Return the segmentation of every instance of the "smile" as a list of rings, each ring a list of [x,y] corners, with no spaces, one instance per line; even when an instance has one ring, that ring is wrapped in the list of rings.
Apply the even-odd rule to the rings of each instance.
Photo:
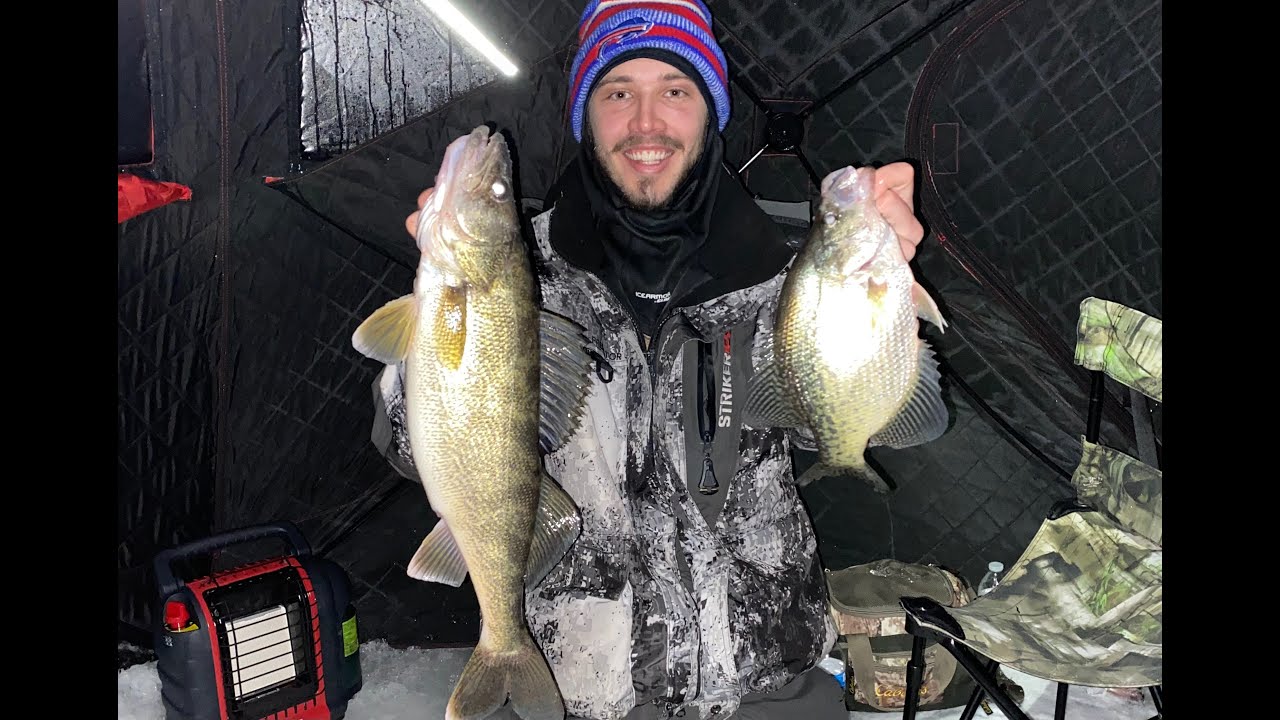
[[[627,159],[632,161],[650,165],[659,163],[671,156],[673,152],[669,150],[637,150],[623,153]]]

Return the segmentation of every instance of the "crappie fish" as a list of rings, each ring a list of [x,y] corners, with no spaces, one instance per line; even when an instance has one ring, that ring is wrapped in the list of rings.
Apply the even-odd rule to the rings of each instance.
[[[534,278],[521,235],[511,178],[511,159],[504,138],[482,126],[449,144],[431,195],[421,212],[415,240],[421,252],[412,293],[391,301],[368,317],[353,334],[353,346],[367,356],[385,363],[403,385],[404,410],[412,462],[438,520],[407,566],[411,577],[458,587],[470,572],[482,617],[480,639],[457,683],[447,707],[447,720],[477,720],[494,712],[510,698],[514,711],[527,720],[560,720],[566,712],[549,665],[527,629],[523,608],[526,587],[538,583],[578,536],[581,521],[572,499],[543,472],[539,452],[548,442],[560,443],[573,429],[575,403],[583,398],[588,359],[563,320],[537,310]],[[547,336],[561,340],[561,353],[546,353]],[[548,412],[548,398],[561,406]]]
[[[868,446],[908,447],[930,442],[945,432],[949,415],[940,393],[938,365],[927,342],[918,336],[920,317],[944,330],[946,325],[932,297],[915,279],[893,230],[876,210],[874,195],[874,168],[849,166],[826,175],[821,186],[821,199],[811,236],[799,253],[781,288],[771,354],[750,386],[746,410],[749,423],[797,428],[812,434],[819,451],[818,462],[797,481],[802,485],[822,476],[850,475],[861,478],[882,494],[890,490],[888,483],[864,460]]]

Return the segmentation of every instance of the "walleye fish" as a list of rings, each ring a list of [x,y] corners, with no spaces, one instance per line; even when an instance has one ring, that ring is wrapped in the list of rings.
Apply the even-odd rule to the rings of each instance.
[[[412,293],[389,302],[366,319],[352,335],[355,349],[388,365],[387,374],[402,383],[405,421],[414,468],[439,519],[408,564],[409,576],[459,587],[469,572],[481,610],[481,635],[447,705],[447,720],[479,720],[509,701],[525,720],[561,720],[566,712],[554,676],[524,621],[525,588],[537,585],[580,533],[579,512],[567,493],[545,474],[538,451],[559,446],[574,430],[590,364],[577,326],[536,308],[534,278],[521,236],[511,179],[511,160],[505,140],[482,126],[449,144],[429,200],[421,212],[415,240],[421,252]]]
[[[796,482],[803,485],[818,477],[848,475],[863,479],[881,494],[891,491],[889,485],[864,459],[868,446],[908,447],[930,442],[945,432],[949,415],[941,396],[937,363],[927,342],[918,336],[920,317],[945,331],[946,324],[930,294],[915,280],[895,234],[874,205],[874,168],[849,166],[828,174],[822,182],[820,205],[810,238],[795,260],[781,290],[770,359],[765,362],[750,385],[746,409],[748,424],[797,428],[811,433],[819,450],[818,462]]]

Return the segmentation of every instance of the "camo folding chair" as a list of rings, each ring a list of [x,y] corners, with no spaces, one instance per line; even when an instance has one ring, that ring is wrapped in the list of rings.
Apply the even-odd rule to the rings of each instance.
[[[1000,665],[1057,683],[1055,720],[1064,720],[1069,685],[1148,689],[1157,712],[1152,720],[1162,719],[1162,474],[1148,399],[1162,406],[1162,321],[1111,301],[1090,297],[1081,302],[1074,362],[1090,371],[1092,384],[1081,460],[1072,477],[1077,497],[1058,502],[999,586],[962,607],[947,608],[928,598],[900,598],[913,644],[903,719],[915,720],[926,641],[932,640],[952,654],[977,685],[960,719],[972,720],[984,696],[992,699],[1010,720],[1031,720],[996,682]],[[1140,460],[1099,443],[1103,393],[1108,378],[1130,391]]]

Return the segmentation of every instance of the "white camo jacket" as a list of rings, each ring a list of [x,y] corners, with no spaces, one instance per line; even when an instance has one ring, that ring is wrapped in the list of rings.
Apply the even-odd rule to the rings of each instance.
[[[584,423],[569,443],[546,458],[547,472],[565,488],[582,509],[583,533],[559,566],[527,594],[527,618],[556,675],[569,712],[582,717],[615,720],[643,702],[657,701],[673,714],[694,705],[702,718],[732,714],[744,692],[775,690],[821,659],[834,643],[814,532],[793,483],[790,444],[810,445],[780,429],[744,427],[741,420],[746,384],[760,360],[757,340],[769,333],[783,276],[678,311],[664,321],[646,352],[629,318],[597,277],[570,264],[550,247],[550,209],[534,218],[535,258],[544,307],[579,323],[613,369],[608,382],[593,374]],[[699,426],[696,390],[698,341],[709,342],[714,364],[715,435],[705,448]],[[720,490],[712,496],[697,492],[706,454],[710,455]]]

